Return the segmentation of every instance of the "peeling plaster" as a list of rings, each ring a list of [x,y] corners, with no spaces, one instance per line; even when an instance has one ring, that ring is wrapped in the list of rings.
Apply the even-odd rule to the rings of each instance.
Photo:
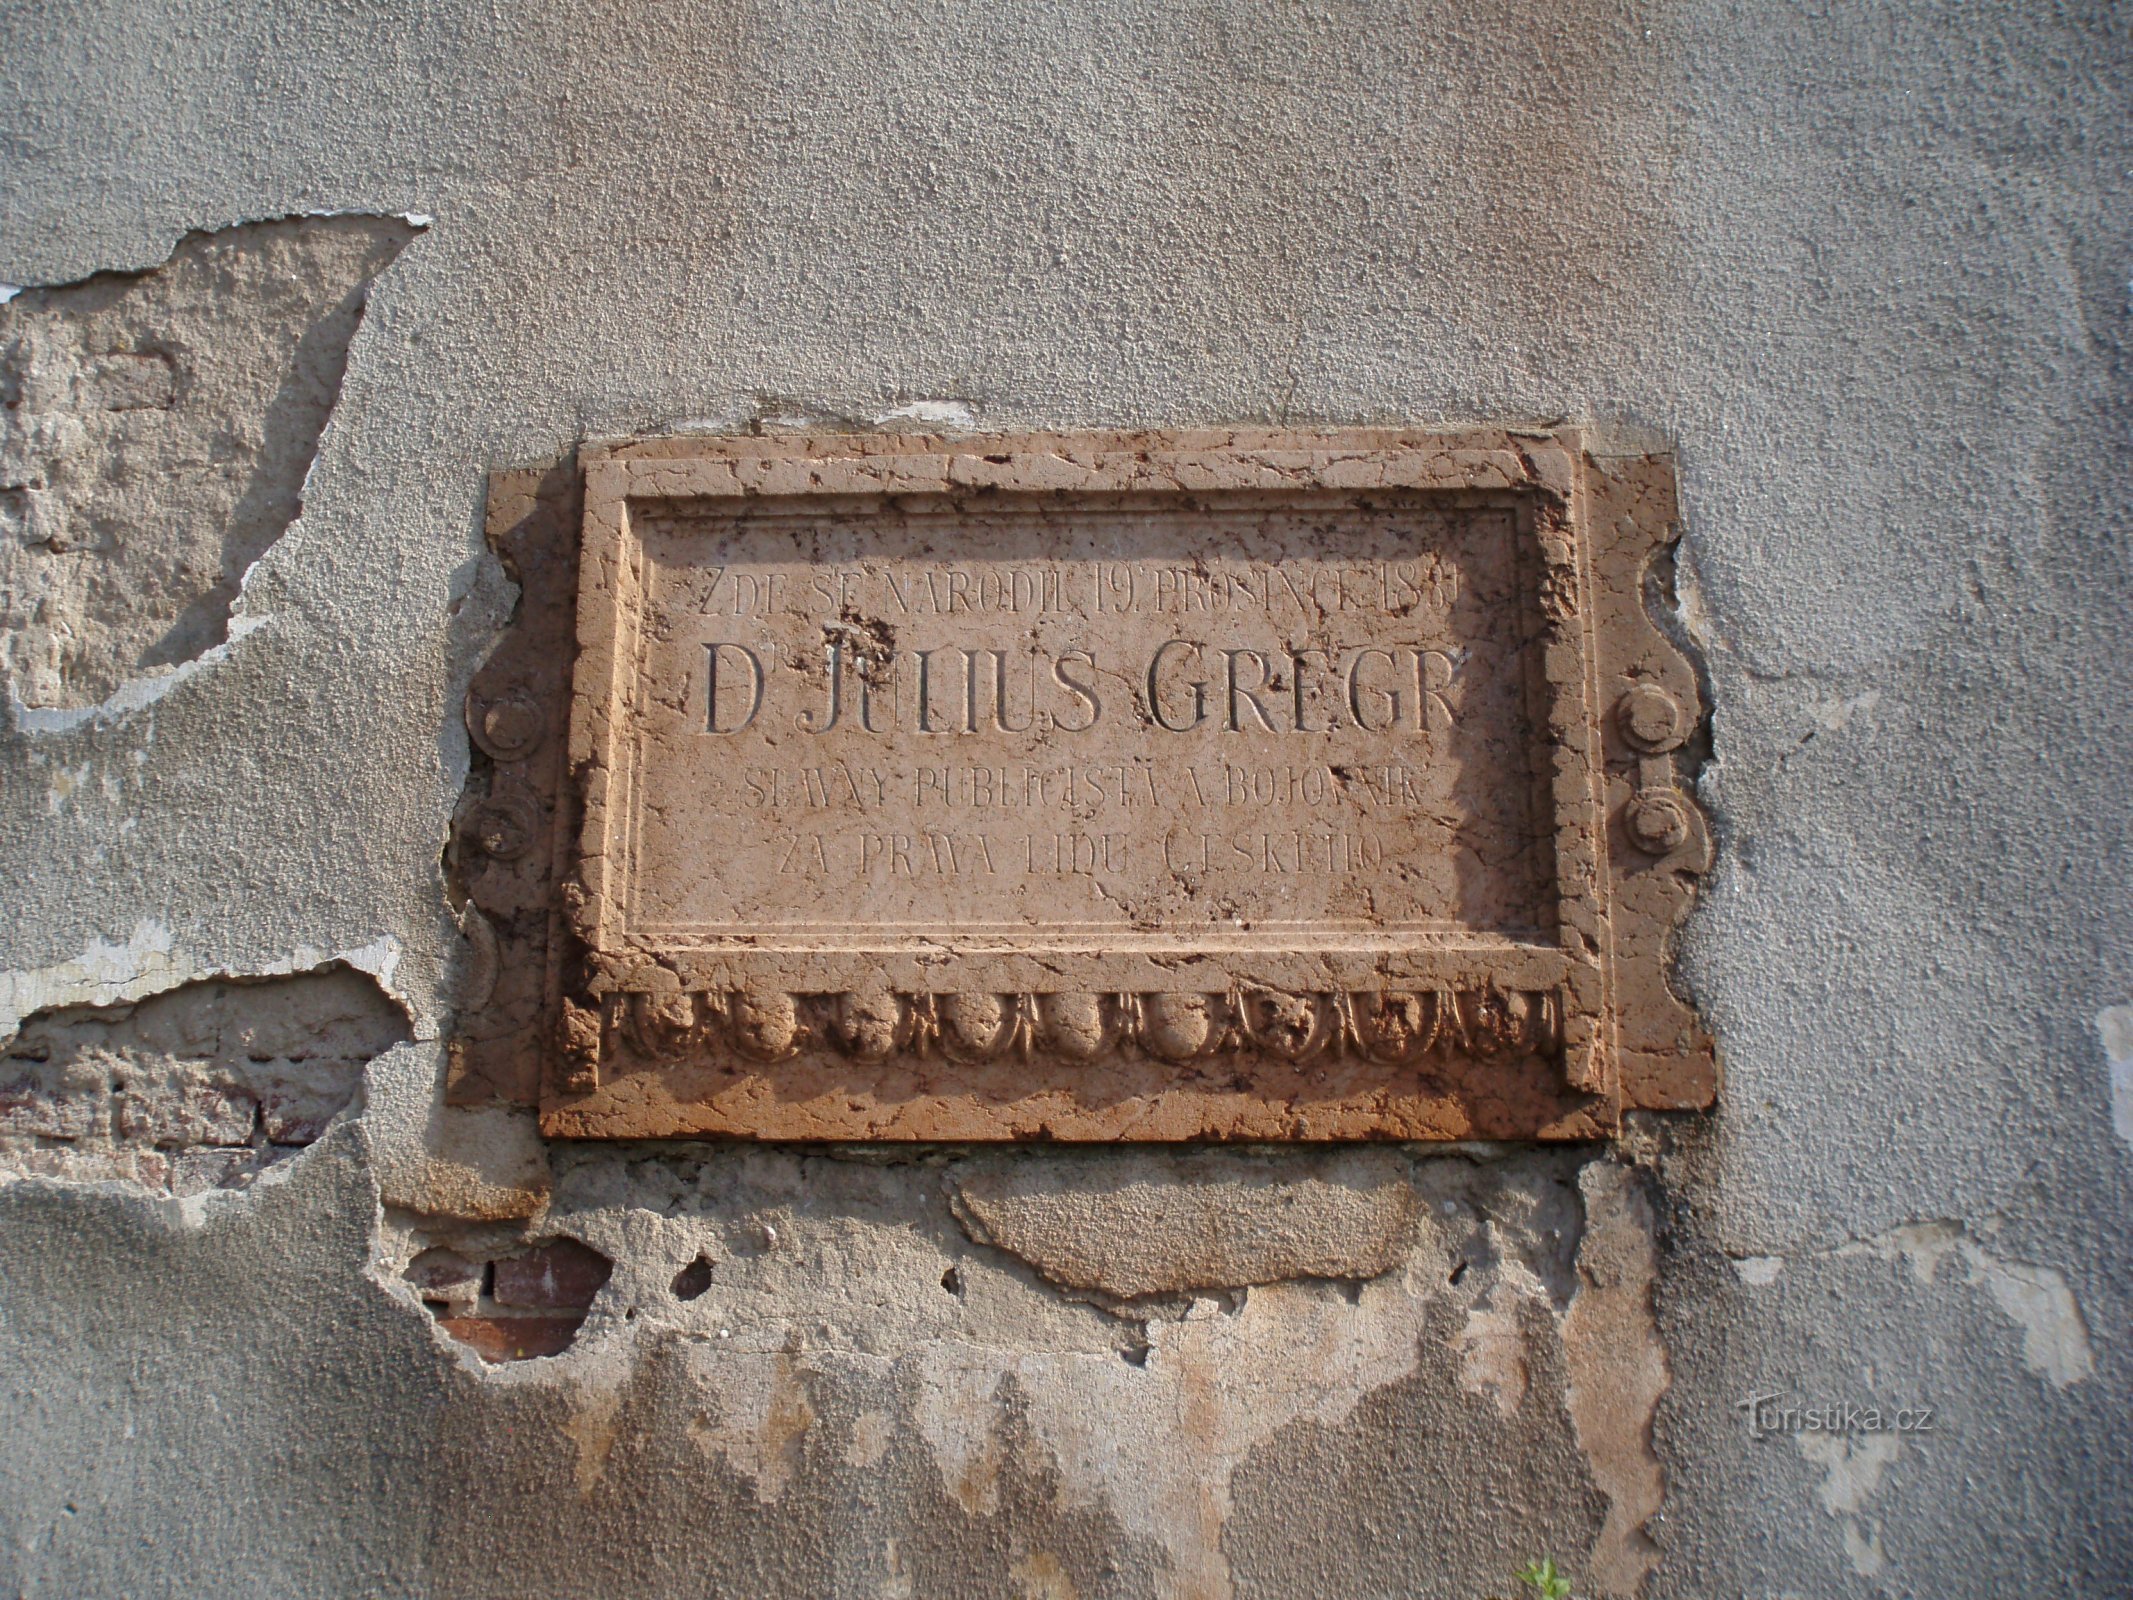
[[[424,1049],[404,1049],[379,1057],[366,1076],[366,1113],[362,1127],[384,1203],[423,1215],[476,1223],[536,1219],[546,1211],[551,1184],[546,1151],[532,1113],[514,1109],[445,1107],[438,1089],[435,1053]]]
[[[1006,1379],[1027,1399],[1027,1420],[1074,1503],[1105,1505],[1129,1533],[1166,1551],[1172,1566],[1167,1594],[1181,1600],[1226,1600],[1235,1592],[1221,1534],[1230,1514],[1230,1478],[1244,1458],[1300,1419],[1336,1425],[1367,1395],[1412,1373],[1418,1364],[1428,1295],[1427,1277],[1366,1285],[1359,1314],[1338,1296],[1305,1286],[1276,1285],[1250,1290],[1238,1311],[1148,1326],[1149,1352],[1140,1367],[1107,1356],[1010,1352],[942,1344],[922,1354],[915,1423],[932,1448],[943,1479],[961,1504],[980,1515],[991,1507],[1003,1447]]]
[[[2112,1128],[2121,1142],[2133,1150],[2133,1006],[2116,1006],[2103,1009],[2097,1014],[2096,1025],[2106,1059]]]
[[[1138,1343],[1120,1348],[1115,1330],[1127,1306],[1084,1307],[1080,1290],[962,1259],[953,1292],[922,1261],[847,1260],[835,1253],[862,1188],[839,1191],[828,1175],[872,1170],[834,1161],[809,1166],[790,1203],[829,1208],[760,1211],[711,1226],[678,1213],[642,1170],[601,1159],[586,1171],[637,1172],[625,1190],[611,1177],[565,1182],[549,1219],[617,1259],[617,1275],[579,1341],[562,1359],[484,1371],[486,1382],[571,1384],[641,1368],[655,1344],[690,1329],[673,1347],[690,1384],[689,1439],[747,1483],[758,1507],[783,1505],[823,1456],[866,1470],[881,1464],[897,1439],[921,1441],[944,1494],[972,1519],[1006,1517],[1003,1486],[1018,1473],[1056,1477],[1063,1508],[1100,1511],[1168,1560],[1158,1593],[1174,1600],[1222,1600],[1238,1591],[1225,1546],[1237,1470],[1298,1426],[1337,1431],[1365,1401],[1449,1358],[1491,1415],[1506,1418],[1568,1405],[1564,1423],[1611,1506],[1584,1571],[1629,1593],[1655,1558],[1642,1529],[1665,1493],[1649,1430],[1668,1375],[1649,1296],[1657,1254],[1641,1179],[1606,1159],[1580,1166],[1588,1228],[1561,1240],[1559,1213],[1537,1207],[1536,1190],[1554,1187],[1547,1165],[1496,1171],[1449,1157],[1417,1162],[1441,1206],[1392,1208],[1416,1221],[1394,1270],[1359,1284],[1290,1279],[1197,1294],[1179,1307],[1144,1306]],[[1223,1239],[1212,1215],[1237,1196],[1218,1168],[1201,1162],[1160,1221],[1147,1263],[1174,1276],[1182,1247]],[[1018,1341],[970,1336],[960,1317],[1002,1293],[1072,1311],[1053,1333],[1088,1347],[1032,1348],[1026,1309],[1009,1312]],[[902,1399],[859,1411],[840,1440],[824,1442],[817,1390],[851,1380]],[[1092,1202],[1142,1206],[1136,1159],[1066,1186],[1066,1216]],[[750,1275],[781,1260],[844,1289],[793,1312],[784,1276],[764,1301]],[[719,1258],[702,1297],[676,1303],[667,1280],[699,1251]],[[1072,1263],[1085,1247],[1055,1215],[1023,1241]],[[1348,1214],[1316,1191],[1326,1175],[1302,1167],[1295,1203],[1323,1220]],[[1547,1345],[1559,1334],[1572,1388],[1562,1399],[1534,1395],[1535,1372],[1562,1370]],[[881,1297],[927,1293],[939,1313],[897,1325]],[[846,1300],[877,1308],[864,1348],[851,1347]],[[601,1430],[576,1398],[565,1430],[580,1449]],[[1561,1289],[1533,1263],[1553,1251],[1576,1252]],[[1043,1163],[1024,1159],[1031,1216],[1042,1216]],[[1236,1245],[1215,1250],[1232,1274],[1258,1271]],[[1352,1174],[1340,1172],[1382,1188],[1381,1152]],[[618,1202],[591,1213],[566,1209],[594,1196]]]
[[[1784,1270],[1785,1262],[1781,1256],[1747,1256],[1733,1259],[1734,1270],[1742,1283],[1755,1287],[1766,1287],[1778,1281]]]
[[[871,419],[874,426],[886,428],[901,425],[913,425],[950,434],[974,431],[978,425],[978,418],[973,406],[961,400],[917,400],[875,414]]]
[[[1855,717],[1870,717],[1882,699],[1881,691],[1870,689],[1844,698],[1824,702],[1814,708],[1814,715],[1818,728],[1825,732],[1839,732],[1845,729]]]
[[[392,980],[403,953],[398,940],[387,934],[360,946],[329,952],[302,946],[276,961],[247,965],[243,970],[197,965],[177,954],[170,929],[159,922],[144,917],[122,945],[94,937],[78,956],[51,966],[0,973],[0,1037],[13,1033],[32,1012],[74,1005],[103,1006],[138,1000],[196,981],[288,976],[340,963],[371,975],[391,998],[410,1014],[417,1039],[425,1036],[424,1019],[406,994],[395,988]]]
[[[246,613],[233,607],[226,638],[169,669],[127,679],[99,704],[82,707],[42,707],[25,704],[11,681],[6,685],[11,721],[16,731],[32,734],[68,733],[89,724],[104,725],[157,703],[190,678],[229,659],[241,640],[272,622],[271,615]],[[237,607],[242,607],[243,586],[241,582]],[[257,563],[244,574],[248,580]]]
[[[227,660],[251,572],[297,522],[339,398],[371,285],[419,232],[398,218],[341,213],[275,219],[183,236],[158,266],[40,289],[0,309],[0,499],[8,508],[7,538],[0,540],[0,659],[17,729],[45,734],[110,720],[158,701],[181,680],[176,669]]]
[[[1525,1343],[1516,1310],[1478,1302],[1469,1312],[1456,1342],[1460,1363],[1460,1385],[1468,1392],[1489,1399],[1506,1419],[1516,1414],[1525,1399],[1530,1378],[1525,1359]]]
[[[142,917],[122,944],[93,937],[78,956],[46,967],[0,973],[0,1036],[16,1031],[24,1017],[35,1011],[77,1004],[106,1005],[139,999],[205,975],[174,957],[174,939],[167,925]]]
[[[592,1375],[580,1379],[575,1395],[578,1405],[561,1429],[575,1452],[574,1481],[580,1496],[590,1495],[601,1482],[618,1436],[622,1389],[618,1381],[601,1381],[597,1369]]]
[[[294,196],[410,203],[433,181],[457,196],[421,252],[388,280],[265,628],[212,678],[134,675],[65,713],[82,733],[136,709],[148,786],[213,762],[246,775],[248,805],[145,805],[81,847],[125,856],[95,879],[59,877],[79,822],[45,816],[47,770],[16,772],[20,929],[0,1005],[138,998],[197,975],[199,915],[227,915],[229,950],[359,944],[435,921],[433,836],[447,826],[433,714],[478,643],[443,621],[486,464],[766,394],[717,428],[852,418],[944,428],[1291,415],[1341,422],[1614,410],[1663,427],[1685,464],[1676,621],[1707,646],[1720,750],[1701,780],[1722,834],[1721,877],[1682,952],[1729,1052],[1723,1154],[1668,1201],[1763,1252],[1874,1217],[1979,1218],[2035,1170],[2034,1230],[2068,1273],[2014,1261],[1987,1223],[1929,1222],[1852,1246],[1873,1296],[1811,1294],[1806,1256],[1737,1258],[1717,1328],[1693,1271],[1661,1286],[1681,1317],[1666,1435],[1667,1594],[1893,1592],[1886,1554],[1931,1538],[1951,1590],[2111,1592],[2126,1568],[2122,1273],[2108,1257],[2124,1190],[2097,1123],[2133,1149],[2133,1004],[2094,1015],[2105,1059],[2056,1043],[2124,987],[2125,575],[2096,552],[2123,537],[2124,48],[2102,12],[1847,15],[1785,39],[1741,9],[1469,13],[1424,30],[1361,14],[1271,30],[1228,8],[1003,9],[982,31],[943,11],[569,6],[552,26],[512,28],[457,0],[371,54],[361,96],[320,93],[375,36],[357,10],[247,3],[209,41],[172,5],[10,36],[9,90],[36,144],[4,174],[17,279],[158,259],[178,229]],[[376,1065],[361,1121],[252,1190],[171,1210],[232,1225],[164,1241],[152,1207],[24,1184],[5,1196],[13,1457],[1,1467],[9,1581],[33,1593],[300,1589],[469,1596],[548,1559],[517,1591],[956,1594],[1145,1596],[1145,1579],[1059,1558],[999,1493],[946,1582],[929,1527],[874,1508],[936,1472],[979,1503],[1006,1438],[1085,1448],[1072,1482],[1183,1552],[1172,1592],[1281,1592],[1236,1552],[1322,1537],[1327,1509],[1385,1467],[1330,1438],[1316,1469],[1211,1529],[1261,1405],[1303,1434],[1321,1410],[1359,1428],[1354,1385],[1437,1377],[1478,1431],[1557,1408],[1548,1322],[1584,1328],[1576,1435],[1625,1507],[1641,1496],[1638,1269],[1559,1290],[1482,1259],[1455,1289],[1429,1243],[1377,1281],[1275,1285],[1150,1320],[1144,1366],[1109,1345],[1133,1325],[1062,1297],[934,1212],[940,1174],[913,1170],[798,1267],[661,1312],[654,1292],[692,1252],[743,1238],[711,1215],[613,1224],[628,1246],[581,1350],[507,1374],[403,1336],[425,1312],[349,1283],[404,1201],[467,1211],[471,1230],[520,1231],[551,1202],[524,1118],[431,1116],[441,1051],[413,1045]],[[1880,1436],[1750,1452],[1713,1425],[1747,1378],[1857,1343],[1932,1375],[1942,1400],[2021,1426],[1878,1457]],[[690,1463],[689,1418],[616,1409],[649,1319],[693,1314],[707,1453]],[[1425,1554],[1474,1499],[1462,1481],[1414,1494],[1359,1538]],[[336,724],[273,691],[340,664],[373,713]],[[799,1556],[873,1517],[852,1581],[779,1582]],[[769,1267],[827,1232],[796,1188],[764,1203]],[[1602,1418],[1595,1329],[1626,1328],[1623,1402]],[[1058,130],[1060,162],[942,163],[942,148],[1005,149]],[[221,847],[257,853],[247,899],[188,871]],[[768,1397],[780,1359],[815,1421],[781,1441]],[[831,1418],[817,1372],[864,1368],[862,1411]],[[1961,1341],[2000,1317],[2021,1330],[2025,1371]],[[1421,1555],[1410,1576],[1349,1593],[1510,1593],[1434,1579]],[[753,1156],[704,1154],[705,1188],[746,1194]],[[263,1461],[355,1492],[289,1497]],[[408,952],[417,993],[447,987],[427,946]],[[915,1414],[993,1441],[926,1443]],[[673,1488],[631,1476],[663,1441]],[[659,1203],[633,1175],[609,1210]],[[969,1369],[924,1392],[920,1360]],[[1801,1492],[1743,1493],[1773,1467]]]
[[[718,1453],[736,1471],[752,1481],[757,1503],[767,1505],[780,1501],[798,1468],[803,1441],[817,1419],[792,1355],[782,1352],[734,1352],[718,1362],[715,1375],[699,1385],[701,1409],[688,1426],[689,1436],[705,1453]],[[880,1436],[880,1449],[886,1449],[886,1434]]]
[[[1998,1309],[2022,1331],[2024,1365],[2060,1390],[2093,1378],[2097,1366],[2081,1307],[2063,1274],[2052,1268],[2004,1260],[1987,1250],[1959,1221],[1938,1220],[1905,1225],[1816,1254],[1840,1258],[1864,1255],[1908,1262],[1918,1283],[1931,1285],[1949,1259],[1960,1260],[1968,1270],[1967,1283],[1983,1289]],[[1784,1269],[1785,1257],[1735,1257],[1734,1268],[1743,1282],[1763,1288],[1776,1282]]]
[[[1921,1284],[1932,1284],[1946,1260],[1959,1258],[1968,1269],[1968,1283],[1985,1289],[1999,1309],[2022,1330],[2024,1364],[2060,1390],[2092,1378],[2096,1367],[2083,1316],[2065,1277],[2055,1269],[2001,1260],[1986,1250],[1959,1222],[1937,1221],[1903,1226],[1834,1251],[1840,1257],[1864,1253],[1888,1260],[1905,1259]]]
[[[1826,1513],[1843,1521],[1841,1536],[1846,1557],[1856,1575],[1870,1578],[1879,1575],[1887,1565],[1877,1526],[1860,1515],[1869,1499],[1879,1492],[1885,1472],[1902,1454],[1901,1438],[1891,1433],[1852,1435],[1813,1433],[1794,1436],[1804,1458],[1825,1468],[1825,1476],[1816,1493]]]

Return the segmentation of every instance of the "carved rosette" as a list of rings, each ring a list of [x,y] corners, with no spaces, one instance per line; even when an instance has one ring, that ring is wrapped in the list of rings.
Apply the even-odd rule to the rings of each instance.
[[[773,991],[629,992],[608,996],[601,1014],[601,1053],[617,1048],[651,1065],[734,1054],[769,1065],[822,1051],[869,1064],[896,1060],[976,1063],[1008,1059],[1094,1060],[1128,1052],[1177,1065],[1253,1053],[1299,1065],[1342,1057],[1400,1066],[1453,1058],[1558,1057],[1563,1038],[1563,1001],[1559,992],[1492,988],[1308,993],[1241,987],[1218,993],[911,994],[885,991],[796,994]]]

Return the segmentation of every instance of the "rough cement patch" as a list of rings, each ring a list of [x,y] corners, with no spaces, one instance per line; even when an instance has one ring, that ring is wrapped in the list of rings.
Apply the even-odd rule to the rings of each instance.
[[[1415,1242],[1420,1206],[1402,1161],[1385,1153],[1355,1152],[1274,1163],[1220,1150],[1181,1155],[1105,1154],[1083,1163],[1070,1178],[1005,1157],[985,1157],[957,1168],[949,1183],[956,1215],[973,1241],[1007,1250],[1055,1284],[1125,1300],[1310,1278],[1359,1280],[1378,1277],[1400,1264]]]
[[[140,274],[104,273],[70,286],[27,290],[0,307],[0,659],[13,696],[28,708],[99,707],[117,715],[156,698],[127,684],[198,658],[258,619],[232,618],[246,572],[301,512],[303,484],[337,397],[368,287],[416,232],[401,218],[343,215],[284,219],[186,235],[163,265]]]
[[[343,967],[251,982],[195,982],[131,1005],[62,1007],[34,1013],[5,1042],[0,1062],[0,1183],[29,1176],[77,1182],[124,1180],[175,1196],[246,1186],[264,1170],[322,1137],[330,1123],[356,1100],[366,1063],[408,1037],[407,1019],[371,978]]]
[[[505,1108],[459,1108],[445,1105],[435,1049],[425,1048],[390,1052],[371,1064],[362,1130],[384,1203],[419,1214],[471,1221],[503,1221],[536,1217],[546,1206],[551,1185],[547,1155],[532,1112]]]

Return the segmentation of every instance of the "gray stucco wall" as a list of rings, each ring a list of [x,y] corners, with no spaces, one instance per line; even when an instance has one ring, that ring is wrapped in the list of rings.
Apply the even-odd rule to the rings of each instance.
[[[422,221],[376,277],[294,520],[249,567],[225,643],[96,710],[16,703],[0,736],[0,1021],[341,963],[401,1002],[412,1038],[370,1061],[361,1106],[247,1188],[169,1195],[125,1176],[30,1175],[0,1186],[0,1569],[27,1595],[1486,1595],[1545,1551],[1593,1594],[1805,1596],[2121,1593],[2133,1555],[2133,1278],[2124,1225],[2133,1199],[2133,673],[2127,659],[2133,13],[2097,6],[1010,4],[218,4],[0,5],[0,279],[31,287],[159,266],[191,231],[323,211]],[[1686,519],[1675,619],[1708,671],[1718,867],[1683,941],[1681,976],[1721,1040],[1727,1081],[1715,1115],[1642,1124],[1617,1153],[1178,1154],[541,1149],[524,1119],[436,1103],[461,947],[438,867],[468,756],[456,702],[512,599],[479,534],[484,473],[604,434],[782,424],[1016,427],[1559,419],[1676,448]],[[424,1244],[495,1250],[567,1233],[617,1263],[567,1355],[486,1369],[441,1333],[400,1272]],[[1193,1244],[1271,1185],[1328,1234],[1334,1269]],[[1822,1403],[1932,1408],[1931,1431],[1815,1435],[1753,1429],[1740,1401],[1775,1391]],[[1173,1217],[1125,1299],[1061,1286],[1059,1262],[1160,1202]],[[186,312],[194,343],[255,325],[262,288],[236,279]],[[149,551],[177,525],[144,513],[118,535]],[[682,1301],[670,1281],[701,1252],[713,1287]]]

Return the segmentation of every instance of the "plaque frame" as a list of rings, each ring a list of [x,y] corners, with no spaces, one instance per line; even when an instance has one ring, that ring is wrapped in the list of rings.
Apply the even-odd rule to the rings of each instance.
[[[1595,449],[1579,429],[1265,430],[993,436],[811,435],[655,439],[591,446],[549,473],[499,473],[492,484],[490,536],[523,584],[521,623],[484,669],[467,704],[478,759],[452,860],[480,1006],[466,1007],[447,1094],[459,1103],[536,1102],[551,1137],[734,1137],[813,1140],[1588,1139],[1610,1136],[1625,1108],[1709,1105],[1717,1085],[1714,1047],[1666,980],[1671,935],[1711,850],[1690,786],[1702,720],[1694,670],[1648,612],[1677,531],[1670,457]],[[1538,620],[1527,647],[1544,692],[1535,734],[1555,853],[1551,938],[1222,940],[1203,931],[1074,948],[1072,941],[898,937],[833,950],[765,933],[679,950],[634,935],[619,914],[633,610],[642,562],[632,520],[648,507],[848,496],[1001,496],[1300,494],[1411,494],[1513,509]]]

